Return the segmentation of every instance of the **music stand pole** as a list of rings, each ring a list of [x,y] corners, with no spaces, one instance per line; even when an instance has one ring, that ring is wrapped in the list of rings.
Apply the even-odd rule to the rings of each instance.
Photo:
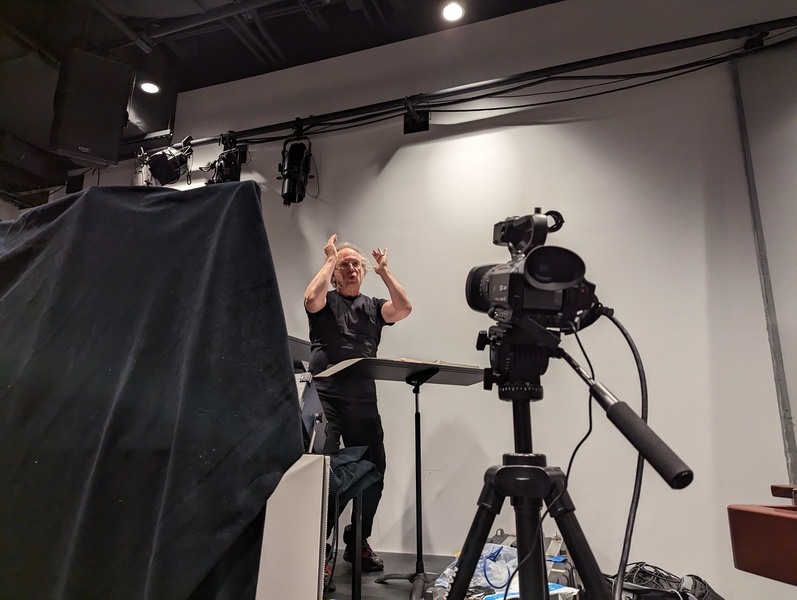
[[[421,454],[421,429],[419,403],[420,386],[426,382],[439,384],[467,386],[482,382],[484,377],[484,369],[462,365],[454,365],[443,363],[430,363],[403,359],[397,360],[374,358],[346,359],[314,377],[333,377],[393,381],[402,381],[413,386],[416,404],[415,419],[416,497],[416,572],[408,574],[388,574],[378,577],[375,581],[381,584],[393,579],[410,581],[412,585],[411,600],[422,600],[427,586],[433,581],[433,575],[424,572],[422,539],[423,531],[422,525]]]
[[[419,406],[419,400],[420,386],[439,372],[439,368],[433,367],[411,375],[405,379],[406,383],[413,386],[413,392],[415,396],[415,463],[416,497],[415,509],[416,515],[416,569],[414,573],[404,574],[388,574],[378,577],[375,582],[384,583],[390,580],[406,580],[412,583],[410,600],[422,600],[427,586],[434,581],[435,576],[425,572],[423,557],[422,495],[421,437],[421,420]]]

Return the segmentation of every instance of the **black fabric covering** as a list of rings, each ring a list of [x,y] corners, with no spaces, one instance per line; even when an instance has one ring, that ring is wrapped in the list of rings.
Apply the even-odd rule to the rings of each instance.
[[[259,188],[252,181],[199,187],[182,192],[164,188],[94,187],[0,223],[0,598],[19,600],[110,598],[116,599],[253,598],[265,502],[285,472],[302,454],[300,415],[282,307],[260,207]]]

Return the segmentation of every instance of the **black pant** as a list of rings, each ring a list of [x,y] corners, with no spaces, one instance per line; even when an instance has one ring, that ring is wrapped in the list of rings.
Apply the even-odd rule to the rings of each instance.
[[[321,399],[328,425],[324,453],[329,453],[339,449],[341,439],[346,447],[367,446],[370,452],[364,457],[374,464],[379,472],[384,476],[386,468],[383,427],[376,402],[361,403],[341,402],[330,402]],[[362,531],[363,539],[370,537],[374,519],[385,483],[381,480],[362,491]]]

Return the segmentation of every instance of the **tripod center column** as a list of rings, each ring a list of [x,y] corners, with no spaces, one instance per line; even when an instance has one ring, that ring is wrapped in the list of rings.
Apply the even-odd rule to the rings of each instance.
[[[519,454],[533,454],[531,421],[530,398],[512,400],[513,406],[513,416],[514,442],[515,452]]]

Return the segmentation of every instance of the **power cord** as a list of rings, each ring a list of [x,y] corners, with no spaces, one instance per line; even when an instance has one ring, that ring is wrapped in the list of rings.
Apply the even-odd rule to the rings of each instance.
[[[306,196],[316,199],[320,196],[320,181],[318,173],[318,169],[314,155],[311,155],[311,160],[315,174],[314,178],[316,182],[317,188],[316,194],[314,196],[308,192]]]
[[[625,571],[629,557],[631,541],[641,492],[644,464],[644,457],[639,453],[637,461],[634,487],[632,496],[618,571],[613,583],[613,600],[622,600],[622,584],[625,578]],[[639,375],[641,395],[641,418],[646,424],[648,420],[648,393],[645,373],[640,354],[629,333],[614,315],[612,309],[604,309],[604,313],[620,331],[627,342],[633,354]]]

